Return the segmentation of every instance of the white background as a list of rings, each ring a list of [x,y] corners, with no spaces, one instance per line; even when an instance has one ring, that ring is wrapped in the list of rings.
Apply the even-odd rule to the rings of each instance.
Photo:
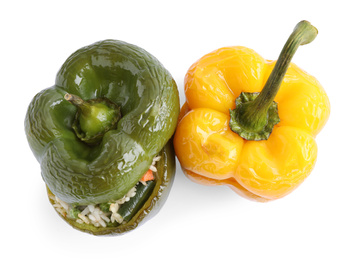
[[[361,259],[361,215],[360,210],[361,188],[361,142],[360,133],[361,125],[360,32],[361,22],[358,1],[321,1],[315,0],[289,1],[195,1],[62,1],[3,1],[0,5],[0,21],[1,129],[1,181],[0,234],[4,240],[0,245],[0,259],[257,259]],[[308,179],[295,191],[283,199],[265,204],[247,201],[225,187],[207,187],[192,183],[183,174],[178,163],[175,182],[167,202],[158,215],[135,231],[119,237],[97,237],[74,230],[59,218],[47,200],[39,165],[33,156],[27,143],[24,131],[24,118],[28,104],[36,93],[54,84],[56,73],[67,57],[80,47],[109,38],[122,40],[138,45],[156,56],[171,73],[177,82],[182,103],[184,103],[183,78],[190,65],[203,55],[223,46],[238,45],[250,47],[267,59],[276,59],[284,43],[296,24],[303,19],[308,20],[319,29],[319,35],[313,43],[299,48],[293,61],[320,81],[328,94],[332,105],[330,119],[317,138],[319,153],[316,167]]]

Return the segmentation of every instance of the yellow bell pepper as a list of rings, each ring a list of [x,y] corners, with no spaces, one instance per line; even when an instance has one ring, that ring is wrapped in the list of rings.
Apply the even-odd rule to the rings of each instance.
[[[295,28],[284,47],[277,61],[266,60],[254,51],[244,47],[228,47],[219,49],[206,55],[191,66],[185,77],[185,90],[186,102],[182,108],[174,140],[175,151],[183,170],[187,177],[198,183],[208,185],[227,185],[243,197],[258,201],[266,201],[278,199],[288,194],[301,184],[310,173],[315,165],[317,154],[316,136],[327,122],[330,112],[330,105],[328,97],[318,81],[291,62],[292,57],[299,46],[310,43],[317,36],[317,29],[306,21],[301,21]]]

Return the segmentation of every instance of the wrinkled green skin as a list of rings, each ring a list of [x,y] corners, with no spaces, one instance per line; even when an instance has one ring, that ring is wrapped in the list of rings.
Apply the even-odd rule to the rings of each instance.
[[[102,203],[117,199],[125,195],[139,180],[148,169],[154,156],[158,154],[171,138],[175,130],[179,111],[179,99],[177,87],[170,73],[161,65],[159,61],[146,51],[136,46],[121,41],[107,40],[81,48],[70,56],[63,65],[57,75],[55,85],[42,91],[35,96],[29,106],[25,121],[25,129],[28,141],[33,152],[41,167],[42,176],[49,190],[63,201],[82,205]],[[120,107],[122,117],[117,124],[117,128],[106,133],[99,145],[91,146],[84,143],[77,138],[72,127],[77,108],[63,98],[66,93],[74,94],[85,100],[106,97]],[[168,161],[168,174],[174,173],[174,158],[172,162]],[[167,149],[167,157],[174,157],[173,149]]]

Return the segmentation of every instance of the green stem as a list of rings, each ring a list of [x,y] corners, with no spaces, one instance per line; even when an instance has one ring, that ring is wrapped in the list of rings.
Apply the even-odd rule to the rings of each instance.
[[[299,46],[307,44],[313,41],[317,35],[318,32],[316,28],[312,26],[308,21],[302,21],[298,23],[293,32],[288,39],[281,52],[274,68],[263,89],[255,101],[255,106],[261,109],[259,111],[267,111],[274,99],[279,89],[283,79],[291,62],[291,61]]]
[[[81,98],[79,96],[67,93],[66,93],[64,97],[64,99],[68,101],[82,111],[83,114],[87,114],[91,113],[91,107],[89,103],[85,101]]]
[[[106,132],[116,128],[117,124],[120,119],[121,115],[119,106],[108,99],[104,97],[104,98],[93,99],[85,101],[79,97],[75,95],[67,93],[63,98],[68,101],[79,109],[76,113],[74,121],[72,126],[78,138],[82,141],[88,144],[94,145],[99,143]]]
[[[263,140],[268,138],[273,128],[279,121],[277,106],[274,101],[283,79],[294,55],[299,46],[307,44],[313,41],[317,35],[318,32],[316,28],[306,21],[301,21],[296,26],[294,30],[288,39],[281,52],[275,66],[270,75],[263,89],[259,95],[251,97],[245,97],[246,93],[242,93],[236,102],[237,106],[236,109],[231,111],[231,120],[230,125],[232,130],[237,133],[242,137],[248,140]]]
[[[72,94],[66,93],[64,97],[64,99],[68,101],[74,105],[76,106],[80,106],[80,105],[84,104],[85,101],[78,96]]]

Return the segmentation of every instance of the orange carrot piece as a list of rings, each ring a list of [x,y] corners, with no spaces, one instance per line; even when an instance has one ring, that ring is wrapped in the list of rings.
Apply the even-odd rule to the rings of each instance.
[[[152,171],[149,169],[143,176],[140,180],[140,181],[144,181],[144,182],[152,180],[154,180],[154,176]]]

